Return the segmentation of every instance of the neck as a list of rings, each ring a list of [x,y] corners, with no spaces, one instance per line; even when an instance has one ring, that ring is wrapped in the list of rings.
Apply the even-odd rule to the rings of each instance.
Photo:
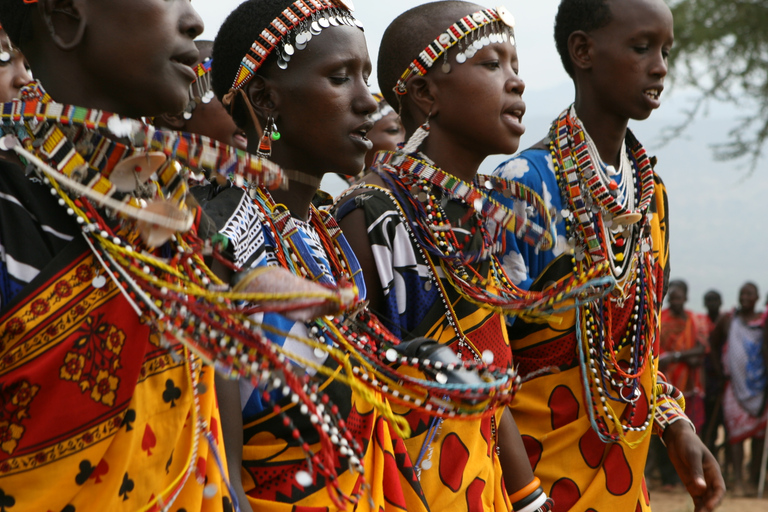
[[[719,318],[719,311],[711,311],[707,313],[711,321],[714,322]]]
[[[442,170],[458,178],[468,182],[472,182],[477,174],[480,165],[485,158],[485,155],[479,155],[474,152],[468,150],[448,136],[441,134],[438,130],[433,130],[420,147],[420,151],[426,155]]]
[[[278,189],[270,192],[275,201],[286,206],[293,217],[306,221],[309,216],[310,205],[312,200],[318,189],[316,186],[300,182],[290,179],[288,189]]]
[[[687,316],[684,309],[674,309],[670,308],[671,313],[676,317],[681,318],[686,318]]]
[[[595,107],[595,102],[589,100],[577,92],[575,110],[584,127],[597,147],[601,159],[604,163],[618,167],[620,163],[620,155],[628,124],[628,119],[616,116],[607,115]]]

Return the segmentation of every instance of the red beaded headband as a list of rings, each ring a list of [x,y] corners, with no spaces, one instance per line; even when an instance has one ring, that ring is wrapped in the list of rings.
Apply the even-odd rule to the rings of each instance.
[[[278,52],[278,66],[284,69],[296,49],[302,50],[313,35],[317,35],[325,28],[342,24],[358,27],[362,29],[362,23],[352,17],[353,6],[350,0],[296,0],[284,10],[260,33],[243,58],[232,86],[232,91],[239,89],[248,82],[271,54],[281,45]],[[298,26],[302,29],[295,34],[294,45],[288,39]]]
[[[515,25],[514,17],[504,6],[500,6],[495,9],[484,9],[463,17],[443,32],[418,55],[401,76],[393,89],[399,96],[407,93],[406,83],[413,76],[424,76],[434,63],[441,55],[446,54],[446,72],[450,72],[450,66],[447,62],[447,51],[467,36],[491,24],[499,23],[512,29]],[[505,31],[479,37],[462,52],[456,56],[457,62],[461,64],[473,56],[476,51],[488,44],[510,40],[514,43],[514,37]]]

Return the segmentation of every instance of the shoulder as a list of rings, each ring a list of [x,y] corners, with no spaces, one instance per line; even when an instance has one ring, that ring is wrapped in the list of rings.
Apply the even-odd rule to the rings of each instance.
[[[522,183],[534,189],[535,190],[541,188],[541,183],[549,181],[554,178],[554,169],[550,153],[548,149],[534,146],[509,159],[497,167],[492,174],[498,177]]]

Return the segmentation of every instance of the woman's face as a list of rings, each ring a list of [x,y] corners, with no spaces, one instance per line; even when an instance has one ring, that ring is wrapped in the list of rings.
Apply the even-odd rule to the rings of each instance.
[[[23,55],[16,48],[10,48],[10,44],[3,44],[1,51],[8,54],[9,60],[4,60],[0,59],[0,102],[7,102],[18,97],[21,87],[29,83],[32,79]],[[0,41],[9,41],[4,31],[0,29]]]
[[[748,311],[753,311],[757,302],[758,298],[758,291],[754,286],[750,284],[745,284],[740,290],[739,299],[739,303],[742,309]]]
[[[304,50],[298,51],[293,55],[285,71],[272,64],[265,78],[274,108],[271,112],[281,136],[279,140],[272,143],[272,159],[283,167],[318,176],[330,172],[353,176],[363,169],[365,155],[373,146],[367,135],[373,126],[367,116],[377,108],[367,84],[371,71],[371,65],[363,32],[359,29],[343,25],[324,30],[312,39]],[[260,142],[251,140],[251,151]]]
[[[189,86],[195,78],[192,68],[198,61],[198,51],[193,41],[203,30],[203,22],[188,0],[88,0],[83,10],[87,25],[80,51],[89,82],[83,86],[103,108],[131,117],[150,116],[171,112],[181,112],[187,104]]]

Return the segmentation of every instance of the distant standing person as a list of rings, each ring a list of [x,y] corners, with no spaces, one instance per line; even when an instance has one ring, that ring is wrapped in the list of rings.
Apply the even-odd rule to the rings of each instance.
[[[757,286],[753,283],[748,282],[741,287],[739,295],[739,308],[733,312],[725,315],[718,323],[712,337],[713,350],[719,350],[722,346],[722,365],[718,367],[721,377],[725,379],[725,390],[723,398],[723,411],[736,484],[734,491],[738,495],[745,495],[744,482],[742,474],[744,459],[743,441],[752,438],[749,485],[753,485],[757,483],[764,440],[764,434],[768,413],[765,407],[766,386],[768,382],[766,371],[766,357],[768,353],[761,314],[756,311],[755,307],[759,297]]]
[[[706,313],[700,316],[701,320],[700,326],[706,336],[710,349],[704,362],[705,398],[704,403],[705,425],[700,433],[709,450],[715,453],[715,444],[717,437],[717,431],[720,425],[723,425],[722,404],[721,394],[723,390],[722,382],[718,377],[715,360],[720,366],[722,354],[720,350],[715,350],[709,341],[716,326],[721,317],[722,298],[720,293],[715,290],[710,290],[705,293],[703,300]]]

